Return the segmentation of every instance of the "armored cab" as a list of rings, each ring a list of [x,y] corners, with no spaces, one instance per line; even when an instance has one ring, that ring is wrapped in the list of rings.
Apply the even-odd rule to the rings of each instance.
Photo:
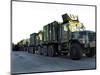
[[[80,59],[82,57],[83,53],[87,56],[89,57],[93,57],[95,54],[95,39],[92,40],[92,42],[88,40],[92,39],[90,38],[94,38],[96,37],[92,34],[95,34],[95,32],[85,30],[85,28],[83,24],[78,20],[78,17],[73,15],[69,16],[67,14],[63,14],[65,15],[62,15],[63,21],[63,23],[61,23],[60,32],[60,37],[59,35],[60,39],[59,40],[62,45],[58,45],[61,47],[59,47],[61,52],[60,53],[64,52],[68,52],[69,53],[71,58],[74,59]],[[83,33],[85,34],[82,34]]]

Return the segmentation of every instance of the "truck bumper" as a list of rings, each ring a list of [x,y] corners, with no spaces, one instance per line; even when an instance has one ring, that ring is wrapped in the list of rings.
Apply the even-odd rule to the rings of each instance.
[[[89,46],[90,44],[90,48],[95,47],[96,47],[96,43],[97,42],[94,41],[90,42]]]
[[[95,48],[96,46],[96,42],[94,41],[92,41],[87,44],[83,44],[83,47],[86,48]]]

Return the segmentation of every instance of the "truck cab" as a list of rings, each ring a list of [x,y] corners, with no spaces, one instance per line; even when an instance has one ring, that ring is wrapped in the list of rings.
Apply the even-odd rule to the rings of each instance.
[[[93,57],[95,55],[96,51],[96,44],[95,46],[96,40],[96,33],[92,31],[87,30],[86,31],[84,26],[83,23],[81,23],[78,19],[78,17],[74,18],[76,17],[74,15],[72,18],[66,14],[65,14],[63,15],[62,16],[63,20],[63,24],[62,22],[60,29],[61,27],[60,31],[61,35],[60,36],[61,40],[59,41],[63,44],[61,45],[65,45],[67,46],[67,50],[69,53],[71,58],[74,59],[80,59],[82,57],[83,53],[88,57]],[[64,47],[63,48],[64,50]]]
[[[83,51],[86,55],[86,56],[90,57],[94,56],[96,51],[95,52],[96,46],[96,33],[94,31],[84,30],[86,31],[73,32],[72,33],[72,38],[73,40],[77,40],[82,47]]]

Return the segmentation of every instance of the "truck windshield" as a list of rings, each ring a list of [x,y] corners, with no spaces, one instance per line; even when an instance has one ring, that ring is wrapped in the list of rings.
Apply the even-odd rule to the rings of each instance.
[[[87,35],[90,42],[91,41],[96,40],[96,33],[92,31],[81,31],[79,32],[80,36],[81,37],[85,35]]]
[[[96,39],[96,33],[90,33],[88,34],[89,40],[90,41],[95,41]]]

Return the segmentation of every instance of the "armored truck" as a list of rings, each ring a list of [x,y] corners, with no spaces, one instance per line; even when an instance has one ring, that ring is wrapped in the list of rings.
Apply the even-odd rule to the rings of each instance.
[[[30,35],[30,41],[31,45],[38,54],[46,56],[51,56],[51,57],[59,55],[69,55],[71,59],[81,59],[84,53],[87,57],[93,57],[96,53],[96,33],[92,31],[86,30],[85,31],[85,26],[80,22],[77,16],[76,17],[74,16],[70,16],[67,14],[63,14],[65,15],[62,15],[63,22],[62,23],[55,21],[44,26],[42,31],[41,31],[37,33],[32,33],[35,35]],[[31,40],[33,39],[34,41]]]

